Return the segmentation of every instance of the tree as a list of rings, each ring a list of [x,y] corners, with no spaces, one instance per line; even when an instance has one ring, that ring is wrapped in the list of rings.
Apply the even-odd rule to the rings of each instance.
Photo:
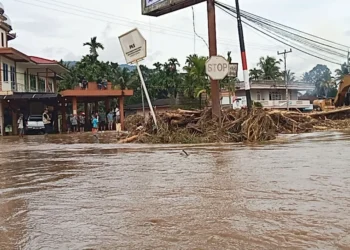
[[[262,70],[255,68],[251,69],[250,68],[249,74],[250,80],[252,80],[256,81],[262,78],[263,72]]]
[[[87,42],[82,45],[85,46],[89,46],[90,48],[90,55],[95,56],[93,57],[98,57],[97,49],[101,49],[104,50],[104,46],[101,43],[97,42],[97,38],[96,36],[92,38],[91,38],[90,42]]]
[[[336,69],[335,71],[336,75],[336,80],[338,80],[339,81],[343,79],[345,75],[350,74],[349,69],[347,63],[344,63],[342,64],[340,69]]]
[[[262,78],[265,80],[277,80],[281,78],[280,65],[279,67],[280,61],[273,57],[267,56],[265,57],[261,57],[257,66],[259,66],[262,72]]]
[[[295,82],[296,79],[295,74],[296,73],[289,71],[291,70],[287,70],[286,76],[287,78],[287,83],[291,83]],[[284,71],[283,74],[284,75],[285,75]]]
[[[332,87],[329,83],[332,81],[332,77],[330,69],[325,65],[317,64],[313,69],[308,72],[304,73],[303,80],[310,84],[314,85],[315,89],[314,93],[318,96],[325,96],[330,92]],[[329,86],[330,87],[325,87],[325,86]]]
[[[186,73],[184,89],[188,97],[195,98],[199,96],[200,94],[206,92],[209,96],[210,90],[209,80],[206,75],[205,66],[205,64],[208,58],[203,56],[199,56],[195,54],[191,55],[189,55],[186,60],[186,66],[182,69],[184,69]]]

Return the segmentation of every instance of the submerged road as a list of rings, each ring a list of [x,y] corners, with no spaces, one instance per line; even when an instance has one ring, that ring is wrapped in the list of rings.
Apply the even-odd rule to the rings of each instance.
[[[110,138],[113,134],[105,135],[97,142],[91,135],[63,136],[34,136],[22,139],[5,137],[1,139],[0,164],[0,249],[188,249],[350,249],[350,133],[328,132],[284,137],[276,142],[250,146],[236,145],[214,146],[136,145],[117,145]],[[189,156],[182,154],[184,148]]]

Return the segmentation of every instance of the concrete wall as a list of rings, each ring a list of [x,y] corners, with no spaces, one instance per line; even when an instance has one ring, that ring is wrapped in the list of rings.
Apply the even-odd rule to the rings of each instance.
[[[4,30],[0,28],[0,48],[4,48],[7,47],[7,32]]]
[[[11,83],[10,72],[10,68],[11,66],[15,66],[15,63],[13,61],[6,58],[2,56],[1,57],[1,75],[2,87],[2,91],[10,91],[12,90]],[[3,65],[4,63],[8,65],[8,70],[7,74],[8,78],[8,81],[4,81],[4,70]]]

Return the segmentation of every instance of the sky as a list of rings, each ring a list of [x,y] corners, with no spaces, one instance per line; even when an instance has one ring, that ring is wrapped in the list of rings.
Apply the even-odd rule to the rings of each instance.
[[[187,56],[194,53],[208,57],[208,48],[201,38],[194,36],[193,22],[197,33],[207,42],[207,20],[206,3],[195,5],[193,9],[187,8],[159,17],[142,16],[141,11],[141,0],[49,0],[0,0],[12,22],[13,31],[17,33],[17,38],[8,45],[15,48],[26,54],[57,60],[78,60],[89,51],[88,47],[84,47],[83,43],[89,41],[91,37],[97,36],[97,40],[103,44],[106,49],[99,52],[102,60],[125,63],[118,36],[136,27],[140,30],[147,41],[147,58],[142,62],[150,67],[157,62],[164,62],[173,57],[177,58],[183,67]],[[350,15],[348,14],[349,0],[307,0],[240,0],[241,9],[283,24],[333,41],[350,46]],[[241,62],[236,19],[217,8],[216,15],[218,54],[226,57],[227,51],[232,51],[232,61],[240,63],[239,78],[242,78]],[[288,47],[263,35],[248,27],[244,26],[244,31],[248,64],[249,69],[255,67],[260,57],[269,55],[278,58],[277,51],[282,51]],[[294,72],[299,76],[310,70],[318,63],[325,64],[333,71],[339,66],[312,57],[295,50],[288,54],[287,68]],[[220,0],[224,3],[234,5],[235,0]],[[336,57],[337,62],[342,63],[346,61]]]

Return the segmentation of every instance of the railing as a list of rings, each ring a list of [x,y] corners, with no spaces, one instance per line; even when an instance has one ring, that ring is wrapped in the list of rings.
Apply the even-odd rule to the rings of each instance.
[[[259,101],[255,101],[261,103],[263,107],[268,108],[274,108],[278,109],[279,108],[283,109],[287,108],[287,100],[261,100]],[[292,108],[309,108],[313,106],[311,105],[309,100],[290,100],[289,103],[289,107]]]

